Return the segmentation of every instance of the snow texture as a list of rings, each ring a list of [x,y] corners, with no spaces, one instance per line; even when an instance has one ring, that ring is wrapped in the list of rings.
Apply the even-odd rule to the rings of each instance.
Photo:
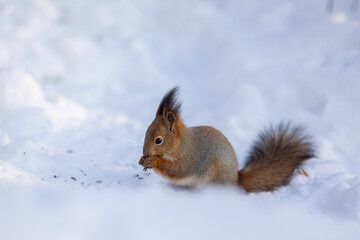
[[[92,0],[62,1],[40,0],[1,0],[0,5],[0,196],[0,239],[7,239],[273,239],[359,239],[360,233],[360,81],[360,12],[356,0],[336,0],[331,10],[328,1],[263,0],[243,1],[228,0],[138,1]],[[208,187],[191,191],[175,189],[151,170],[144,172],[137,163],[142,153],[142,143],[148,124],[152,121],[158,104],[165,92],[176,85],[180,86],[184,118],[187,125],[211,125],[223,132],[234,146],[241,168],[251,143],[265,126],[288,120],[305,126],[317,148],[317,157],[303,165],[310,177],[296,174],[289,185],[270,193],[246,193],[238,188]]]

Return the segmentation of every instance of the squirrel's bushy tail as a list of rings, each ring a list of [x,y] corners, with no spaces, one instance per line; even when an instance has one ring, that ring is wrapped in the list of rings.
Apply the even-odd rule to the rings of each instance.
[[[314,150],[311,143],[308,140],[301,127],[294,127],[289,123],[282,123],[275,127],[271,127],[260,134],[258,139],[254,144],[247,159],[245,167],[238,172],[238,184],[248,191],[271,191],[280,186],[285,185],[288,183],[295,169],[299,167],[303,161],[314,156]]]

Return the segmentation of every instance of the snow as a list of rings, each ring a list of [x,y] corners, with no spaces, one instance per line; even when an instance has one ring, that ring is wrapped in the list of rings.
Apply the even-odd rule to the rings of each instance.
[[[290,239],[358,239],[360,235],[360,144],[359,132],[360,110],[360,10],[354,10],[352,1],[336,0],[331,13],[326,11],[327,1],[265,1],[203,0],[167,1],[100,1],[2,0],[0,4],[0,196],[0,239]],[[242,167],[248,150],[257,133],[265,127],[287,119],[306,126],[317,148],[317,157],[310,160],[303,166],[310,177],[296,174],[290,184],[273,192],[248,194],[237,188],[208,187],[191,191],[175,189],[151,170],[144,172],[137,163],[141,156],[143,138],[148,125],[152,121],[158,104],[165,92],[176,85],[181,86],[184,119],[188,126],[211,125],[222,131],[232,143]]]

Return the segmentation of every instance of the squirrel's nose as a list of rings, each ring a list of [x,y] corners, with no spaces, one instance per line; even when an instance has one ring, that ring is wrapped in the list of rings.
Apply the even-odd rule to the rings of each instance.
[[[143,150],[143,155],[144,157],[148,157],[150,155],[149,151],[147,151]]]
[[[145,151],[147,150],[143,150],[143,156],[146,157],[154,155],[154,151],[149,150]]]

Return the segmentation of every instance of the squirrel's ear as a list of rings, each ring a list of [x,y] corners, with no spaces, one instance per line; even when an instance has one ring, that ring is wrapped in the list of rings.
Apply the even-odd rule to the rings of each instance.
[[[180,112],[181,104],[182,103],[177,100],[178,91],[179,93],[179,89],[180,88],[176,87],[166,93],[159,105],[156,115],[156,117],[158,117],[162,118],[163,123],[166,129],[170,132],[175,132],[176,121],[178,121],[180,117]]]
[[[174,132],[174,128],[176,121],[176,116],[172,111],[168,111],[164,117],[165,117],[164,121],[166,129],[170,132]]]
[[[159,105],[158,109],[156,113],[156,116],[164,117],[167,113],[167,112],[172,111],[174,115],[179,116],[180,114],[181,102],[178,101],[177,98],[179,90],[179,89],[177,86],[166,93]]]

